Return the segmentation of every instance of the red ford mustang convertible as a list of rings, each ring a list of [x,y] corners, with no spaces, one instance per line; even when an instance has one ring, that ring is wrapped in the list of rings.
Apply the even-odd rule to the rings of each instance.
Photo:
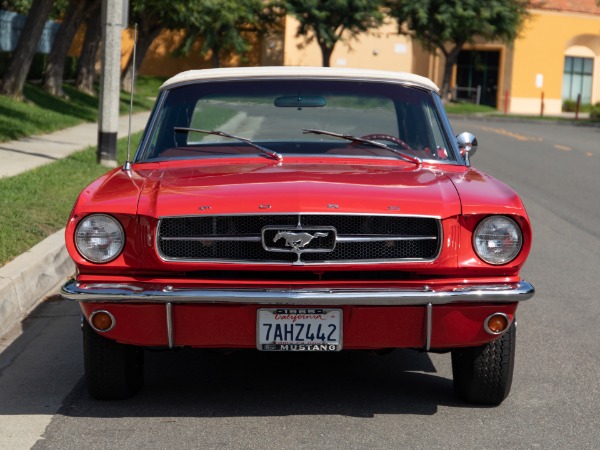
[[[380,350],[398,348],[451,353],[455,393],[468,403],[499,404],[508,396],[512,380],[516,339],[515,316],[518,303],[532,297],[535,289],[518,275],[531,247],[531,226],[523,204],[513,189],[470,166],[470,158],[478,147],[474,136],[466,132],[455,138],[435,86],[430,80],[410,74],[361,70],[283,67],[202,70],[182,73],[164,83],[134,159],[95,181],[80,194],[66,228],[67,247],[78,268],[77,276],[63,287],[64,298],[79,301],[84,314],[83,333],[86,382],[91,395],[102,400],[134,395],[142,386],[144,348],[250,348],[272,352],[334,352],[349,349]]]

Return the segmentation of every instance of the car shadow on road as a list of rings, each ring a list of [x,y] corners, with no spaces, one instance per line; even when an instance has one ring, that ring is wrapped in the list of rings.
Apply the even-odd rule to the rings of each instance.
[[[339,415],[368,418],[378,414],[401,414],[434,415],[440,406],[465,407],[453,394],[451,378],[439,374],[429,354],[407,349],[397,349],[388,354],[380,355],[364,351],[344,351],[337,353],[268,353],[250,349],[230,352],[190,349],[145,352],[145,387],[136,397],[120,401],[96,401],[87,394],[83,377],[81,333],[79,325],[79,307],[74,303],[53,300],[38,307],[23,324],[22,334],[0,354],[0,415],[28,415],[57,413],[70,417],[253,417],[308,415]],[[440,362],[450,355],[432,356]],[[444,375],[449,367],[444,363]]]
[[[265,353],[254,350],[238,351],[228,354],[203,350],[186,349],[172,352],[146,352],[145,388],[137,397],[122,401],[105,402],[90,399],[82,382],[73,392],[70,401],[65,403],[62,414],[74,417],[255,417],[306,415],[338,415],[369,418],[377,414],[402,414],[431,415],[437,412],[439,405],[464,407],[454,398],[451,380],[438,375],[428,355],[410,350],[396,350],[387,355],[376,355],[366,352],[350,351],[338,353]]]

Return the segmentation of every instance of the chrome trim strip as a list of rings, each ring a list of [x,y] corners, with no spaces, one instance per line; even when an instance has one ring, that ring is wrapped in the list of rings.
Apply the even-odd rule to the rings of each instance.
[[[150,283],[87,283],[71,280],[62,287],[61,294],[65,299],[84,302],[111,303],[220,303],[279,305],[390,305],[433,305],[457,303],[509,303],[527,300],[533,296],[535,291],[532,285],[525,281],[486,285],[449,285],[438,287],[420,286],[422,287],[349,289],[283,288],[237,289],[176,287],[171,285]]]
[[[310,262],[302,261],[301,265],[311,266],[312,265],[318,266],[347,265],[351,264],[354,265],[359,264],[364,265],[383,264],[381,265],[393,264],[416,263],[429,263],[435,261],[439,255],[439,252],[434,258],[428,259],[399,259],[377,260],[373,259],[367,260],[328,260],[320,262]],[[181,263],[204,263],[230,265],[237,265],[241,264],[248,265],[285,265],[290,266],[298,265],[291,261],[269,260],[232,260],[210,259],[201,260],[180,258],[166,258],[160,254],[161,260],[166,262]]]
[[[201,157],[195,156],[159,157],[137,161],[135,162],[138,164],[162,162],[179,161],[185,160],[199,162],[197,161],[220,159],[239,159],[252,156],[259,158],[265,156],[261,153],[256,152],[251,154],[237,154],[217,153]],[[370,160],[374,159],[388,161],[404,161],[393,156],[369,156],[319,153],[284,153],[281,154],[289,159],[309,159],[314,158],[341,159]],[[447,160],[439,160],[432,158],[422,159],[422,162],[434,165],[457,165],[457,161]],[[417,171],[423,166],[415,166]],[[332,140],[331,143],[338,142]]]
[[[446,114],[442,99],[439,94],[432,96],[435,106],[437,118],[441,119],[444,136],[446,143],[452,151],[455,160],[451,162],[451,164],[458,165],[466,165],[464,159],[460,153],[448,115]]]
[[[216,236],[212,235],[210,236],[184,237],[158,237],[162,241],[216,241],[241,241],[260,242],[262,237],[258,236],[236,236],[238,237],[230,236]]]
[[[146,159],[140,159],[145,153],[159,115],[158,113],[162,108],[162,107],[168,94],[165,90],[165,92],[159,92],[158,97],[153,107],[139,144],[134,155],[132,162],[136,163],[153,162]]]
[[[346,236],[342,235],[337,237],[337,242],[369,242],[392,241],[408,241],[431,240],[437,240],[437,236],[409,236],[387,235],[367,235],[363,236],[357,235],[350,235]]]
[[[257,216],[279,216],[283,215],[298,216],[332,215],[333,216],[370,216],[397,217],[420,218],[428,218],[441,220],[441,216],[430,215],[400,214],[378,213],[345,213],[338,211],[333,212],[329,211],[319,212],[295,212],[281,212],[260,214],[256,212],[223,214],[194,214],[170,216],[158,216],[159,221],[164,219],[173,218],[215,217],[230,217]]]
[[[368,242],[391,241],[407,241],[430,240],[437,240],[437,236],[408,236],[386,235],[367,235],[363,236],[357,235],[337,235],[336,242]],[[183,237],[158,237],[162,241],[236,241],[259,242],[261,241],[261,236],[217,236],[211,235],[209,236]],[[311,228],[307,228],[308,231],[317,230],[316,226]],[[334,227],[319,227],[322,229],[329,229]],[[289,230],[296,230],[296,228],[288,227]],[[271,227],[274,228],[279,228],[283,229],[285,227]],[[301,229],[297,231],[305,231]]]
[[[174,340],[173,325],[172,308],[173,306],[171,302],[167,302],[166,305],[166,310],[167,332],[168,346],[171,350],[174,346]]]
[[[432,304],[431,302],[427,304],[426,309],[426,330],[425,351],[429,351],[431,347],[432,324]]]

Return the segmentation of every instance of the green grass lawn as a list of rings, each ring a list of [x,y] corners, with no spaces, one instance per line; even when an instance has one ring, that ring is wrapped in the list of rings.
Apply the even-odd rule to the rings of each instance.
[[[0,178],[0,262],[2,266],[53,233],[65,226],[69,214],[80,191],[92,181],[108,170],[96,163],[96,147],[90,147],[68,157],[12,177]],[[61,98],[49,95],[39,87],[27,84],[24,90],[25,101],[17,101],[0,95],[0,142],[11,140],[26,136],[47,133],[85,122],[94,122],[98,120],[99,98],[82,93],[67,84],[63,87],[68,98]],[[135,112],[151,109],[163,79],[152,77],[141,77],[136,84],[133,107]],[[120,93],[120,114],[128,114],[131,99],[127,93]],[[122,163],[125,159],[127,139],[119,140],[117,159]],[[132,137],[132,148],[135,149],[141,137],[140,132]]]
[[[448,114],[462,115],[483,114],[495,118],[502,117],[515,119],[532,120],[539,120],[559,122],[565,122],[583,124],[594,124],[599,122],[589,119],[581,119],[575,121],[573,117],[547,116],[536,115],[504,114],[499,110],[490,106],[459,102],[455,103],[451,102],[444,105],[445,109]]]
[[[0,178],[0,251],[0,267],[66,225],[67,219],[75,201],[82,189],[95,179],[109,170],[96,163],[96,147],[90,147],[67,157],[12,177]],[[119,139],[117,159],[121,164],[125,161],[127,138]],[[142,132],[132,135],[132,148],[137,148]]]
[[[485,105],[479,105],[471,103],[456,102],[458,103],[449,102],[444,105],[447,113],[450,114],[464,114],[487,113],[499,113],[498,109]]]
[[[28,84],[24,88],[25,101],[17,101],[4,96],[0,96],[0,142],[12,140],[26,136],[47,133],[79,124],[83,122],[93,122],[98,120],[98,97],[87,95],[68,85],[64,85],[64,90],[69,98],[61,98],[50,95],[38,87]],[[138,81],[134,98],[134,113],[152,108],[158,87],[164,80],[152,77],[144,77]],[[130,99],[128,94],[121,92],[120,103],[120,114],[128,114]]]
[[[136,82],[135,89],[135,95],[143,98],[155,98],[158,92],[158,88],[163,84],[166,79],[161,77],[156,77],[144,76],[138,78]]]

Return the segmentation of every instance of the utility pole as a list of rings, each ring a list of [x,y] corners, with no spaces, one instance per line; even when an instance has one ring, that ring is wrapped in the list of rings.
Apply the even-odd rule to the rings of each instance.
[[[102,52],[100,86],[100,100],[99,117],[97,162],[108,167],[117,167],[117,158],[116,154],[119,111],[120,79],[121,49],[121,33],[125,25],[128,0],[102,0],[101,12],[102,30]]]

